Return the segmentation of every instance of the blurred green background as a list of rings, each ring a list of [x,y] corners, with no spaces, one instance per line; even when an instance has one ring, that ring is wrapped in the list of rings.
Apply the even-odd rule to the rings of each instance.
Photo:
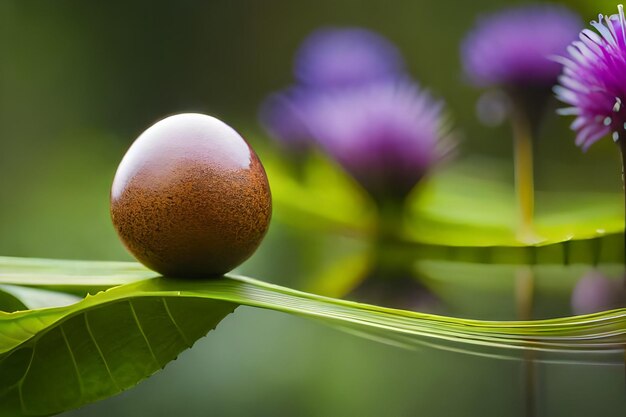
[[[256,121],[257,105],[267,93],[291,83],[291,58],[300,41],[312,30],[323,25],[361,25],[378,31],[400,46],[411,72],[424,86],[446,100],[456,126],[464,138],[463,151],[510,157],[511,149],[507,125],[494,129],[479,124],[475,116],[475,102],[480,93],[464,81],[459,64],[458,44],[478,14],[504,7],[503,1],[481,0],[470,2],[406,1],[392,2],[364,1],[205,1],[153,2],[9,1],[0,1],[0,132],[1,224],[0,252],[7,255],[110,259],[129,258],[118,243],[108,219],[107,192],[117,164],[131,141],[156,120],[173,113],[195,111],[216,115],[235,127],[263,153],[266,140]],[[603,141],[584,155],[573,145],[573,136],[566,128],[568,120],[549,118],[538,146],[537,183],[538,189],[591,187],[619,191],[619,165],[611,141]],[[600,11],[612,11],[616,6],[606,0],[572,4],[588,22]]]
[[[105,2],[4,0],[0,4],[0,255],[93,259],[130,260],[109,222],[108,191],[117,165],[130,143],[149,125],[169,114],[192,111],[216,115],[240,131],[262,155],[273,151],[256,120],[257,106],[266,94],[291,83],[291,59],[299,43],[313,29],[326,25],[364,26],[382,33],[401,48],[413,77],[444,100],[464,141],[462,151],[510,159],[511,143],[507,126],[485,127],[477,121],[474,104],[481,93],[464,82],[459,63],[458,44],[479,14],[519,3],[494,0],[454,1],[409,0],[395,1],[357,0],[277,1],[109,1]],[[469,416],[526,415],[522,364],[428,350],[410,352],[365,340],[292,317],[241,308],[208,337],[157,376],[122,395],[73,413],[77,415],[361,416]],[[585,156],[574,145],[574,135],[566,128],[570,120],[549,117],[540,136],[536,172],[538,189],[595,190],[620,191],[619,162],[611,141],[598,142]],[[541,378],[535,405],[541,415],[625,415],[623,368],[541,365]],[[360,245],[356,242],[303,236],[275,221],[261,251],[241,271],[265,280],[297,284],[309,270]],[[613,1],[578,0],[565,3],[578,11],[585,21],[616,10]]]

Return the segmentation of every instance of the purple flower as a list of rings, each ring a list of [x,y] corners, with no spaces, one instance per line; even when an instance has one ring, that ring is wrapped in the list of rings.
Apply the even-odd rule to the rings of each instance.
[[[535,5],[510,9],[484,17],[468,35],[462,45],[462,59],[465,71],[472,82],[480,86],[531,87],[535,86],[548,88],[555,83],[561,70],[561,65],[551,60],[550,56],[563,53],[570,42],[574,40],[582,25],[577,15],[563,7]]]
[[[564,65],[563,72],[559,79],[560,84],[554,88],[558,99],[572,106],[559,110],[560,114],[577,116],[571,126],[577,133],[576,144],[585,150],[605,135],[612,133],[615,142],[623,135],[626,125],[626,109],[622,102],[626,99],[626,24],[622,5],[618,6],[619,14],[610,16],[599,15],[598,21],[590,22],[598,33],[588,29],[581,30],[579,41],[575,41],[568,49],[569,57],[560,57],[556,59]]]
[[[389,200],[402,201],[432,166],[444,156],[451,143],[443,112],[443,103],[432,99],[428,93],[421,91],[413,84],[405,80],[391,83],[381,83],[359,88],[326,94],[317,98],[307,119],[310,131],[321,146],[379,202]]]
[[[369,30],[358,28],[323,28],[315,31],[303,42],[296,56],[295,63],[295,77],[302,85],[317,88],[333,88],[366,84],[397,77],[404,72],[404,65],[402,57],[396,47],[385,38]]]
[[[293,88],[280,92],[274,93],[267,97],[260,107],[259,118],[261,124],[269,134],[273,138],[286,150],[297,154],[301,154],[309,150],[311,146],[311,136],[305,120],[307,113],[308,102],[310,101],[304,91],[297,88]]]
[[[298,82],[296,86],[270,95],[262,104],[259,115],[261,123],[271,136],[285,149],[294,154],[302,154],[312,147],[311,137],[306,120],[311,102],[319,96],[331,90],[351,89],[375,83],[397,79],[404,76],[404,65],[400,54],[396,47],[383,37],[366,29],[354,28],[324,28],[313,32],[303,43],[296,57],[295,74]]]

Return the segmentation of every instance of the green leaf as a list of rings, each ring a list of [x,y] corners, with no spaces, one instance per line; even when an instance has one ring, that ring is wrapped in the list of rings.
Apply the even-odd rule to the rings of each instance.
[[[618,193],[582,193],[536,192],[535,241],[529,242],[518,239],[516,230],[517,220],[516,200],[512,186],[498,179],[479,175],[474,163],[469,162],[449,169],[432,178],[411,205],[412,221],[407,225],[408,234],[412,240],[430,244],[455,246],[543,246],[567,241],[599,238],[609,234],[621,233],[624,229],[623,196]]]
[[[4,290],[4,287],[0,286],[0,311],[11,312],[19,310],[23,310],[28,308],[20,299],[9,292]]]
[[[216,326],[237,305],[208,299],[175,296],[170,292],[160,296],[137,293],[123,296],[106,293],[88,298],[72,307],[28,311],[0,316],[0,405],[0,416],[54,414],[118,394],[158,371]]]
[[[502,350],[531,349],[546,352],[610,352],[620,349],[626,341],[626,308],[585,316],[546,320],[509,322],[470,320],[385,308],[314,295],[238,276],[231,276],[210,280],[184,280],[160,278],[136,263],[55,261],[0,258],[0,280],[3,284],[28,286],[35,288],[71,288],[76,294],[94,287],[87,274],[95,274],[99,286],[113,286],[107,290],[91,295],[72,305],[0,314],[0,416],[53,414],[113,395],[136,384],[159,370],[210,330],[239,305],[269,309],[315,319],[373,339],[406,347],[437,345],[443,348],[479,352],[481,347]]]
[[[0,285],[0,311],[9,312],[32,309],[36,309],[69,305],[81,300],[81,298],[75,295],[63,292],[53,291],[14,285]],[[2,304],[2,293],[6,297],[10,297],[15,300],[12,306],[10,302],[6,305]]]
[[[608,193],[582,192],[578,193],[536,192],[535,240],[527,241],[518,239],[516,200],[513,187],[496,161],[480,158],[472,158],[459,161],[437,172],[416,190],[409,202],[403,237],[409,242],[437,247],[479,248],[484,247],[509,248],[540,247],[568,242],[598,239],[611,244],[603,246],[610,251],[605,260],[618,261],[623,257],[621,249],[613,250],[613,237],[624,230],[623,196],[620,192]],[[372,234],[376,220],[374,208],[361,189],[336,167],[318,156],[308,165],[302,178],[298,180],[278,161],[269,158],[265,163],[272,187],[277,217],[282,221],[305,228],[319,228],[366,236]]]
[[[55,289],[67,292],[81,294],[94,293],[114,286],[156,276],[156,274],[137,263],[122,262],[78,261],[71,261],[44,259],[8,257],[0,257],[0,284],[13,284],[29,286],[45,286],[49,289]]]
[[[342,297],[357,286],[365,277],[371,267],[369,253],[364,252],[345,257],[341,259],[310,280],[305,287],[306,291],[331,297]]]
[[[328,160],[319,155],[315,155],[310,162],[303,167],[302,178],[298,179],[289,167],[277,159],[268,155],[263,159],[272,191],[273,204],[277,207],[276,213],[284,220],[291,224],[307,227],[339,229],[362,234],[373,229],[375,219],[372,205],[362,190],[336,166],[330,164]]]

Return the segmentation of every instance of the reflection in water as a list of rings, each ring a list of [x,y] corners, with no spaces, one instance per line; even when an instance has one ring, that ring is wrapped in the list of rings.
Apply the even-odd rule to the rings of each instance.
[[[623,284],[621,282],[609,279],[600,271],[593,269],[583,276],[576,284],[572,292],[571,300],[572,310],[574,314],[580,315],[594,313],[623,306],[624,294]]]
[[[531,267],[525,265],[517,268],[515,276],[516,281],[515,284],[515,294],[517,309],[517,315],[519,320],[531,320],[533,317],[533,312],[535,285],[534,273]]]
[[[612,413],[563,412],[558,402],[584,404],[582,394],[596,401],[598,395],[608,398],[613,407],[624,406],[615,387],[623,391],[623,380],[614,378],[616,372],[623,372],[622,367],[582,366],[572,352],[589,363],[588,351],[600,352],[612,343],[614,349],[624,342],[624,311],[618,311],[570,320],[520,322],[461,320],[448,317],[389,310],[319,297],[250,280],[225,279],[206,282],[172,282],[161,278],[130,284],[137,291],[159,288],[180,291],[189,294],[206,291],[220,297],[250,300],[250,304],[285,311],[297,309],[300,314],[337,326],[347,326],[372,339],[386,342],[390,338],[403,343],[370,343],[337,335],[306,339],[313,323],[299,320],[294,328],[278,325],[274,336],[268,323],[263,323],[263,310],[254,310],[253,323],[242,329],[239,313],[253,310],[243,308],[208,338],[211,344],[220,342],[226,327],[237,333],[237,339],[229,340],[221,352],[205,353],[201,357],[218,362],[235,358],[227,369],[206,365],[219,387],[231,381],[254,380],[254,393],[286,375],[285,386],[273,385],[279,396],[263,390],[261,410],[250,415],[284,415],[268,411],[268,398],[298,397],[290,388],[298,387],[307,392],[319,392],[303,386],[305,379],[319,368],[322,385],[334,384],[330,390],[342,396],[329,407],[314,414],[307,412],[307,404],[299,404],[286,415],[426,415],[516,415],[561,416],[616,415]],[[423,284],[439,295],[445,295],[441,288],[459,288],[473,304],[489,304],[489,300],[503,298],[511,305],[518,271],[526,271],[532,279],[537,297],[526,298],[539,301],[537,310],[544,315],[542,304],[565,295],[568,305],[571,289],[588,267],[493,265],[436,262],[430,265],[420,265],[422,270],[449,280],[438,288],[425,273]],[[375,401],[373,395],[380,386],[389,386],[391,391],[407,388],[397,399],[404,404],[409,401],[411,411],[373,413],[369,408]],[[315,369],[292,369],[281,349],[291,352]],[[513,413],[507,413],[492,406],[492,397],[505,396]],[[424,401],[438,392],[440,400],[432,403],[441,408],[424,412]],[[452,392],[457,403],[453,410],[441,411]],[[508,283],[503,292],[489,293],[494,284]],[[599,376],[601,389],[585,378],[594,373]],[[256,372],[258,363],[273,363],[272,369]],[[387,269],[388,254],[383,254],[376,263]],[[241,362],[247,359],[255,363],[253,370],[244,369]],[[378,382],[368,387],[353,384],[368,380]],[[336,408],[351,400],[355,403],[339,412]],[[340,351],[348,342],[354,346],[342,356]],[[609,268],[599,267],[608,276],[618,276]],[[569,359],[569,364],[550,364],[549,358],[561,362]],[[379,401],[390,402],[390,394],[384,393]],[[558,413],[548,406],[549,401],[559,405]],[[370,367],[376,361],[381,365],[380,373]],[[362,413],[353,407],[357,404],[366,404]],[[524,369],[525,363],[534,364],[531,373]],[[389,364],[402,356],[395,370]],[[230,386],[240,397],[245,396],[239,388]],[[610,363],[604,355],[596,365]],[[526,354],[530,348],[541,350],[532,351],[532,362]],[[338,367],[351,359],[352,365],[346,368]],[[240,380],[228,370],[246,376]],[[585,391],[571,399],[571,392]],[[346,395],[345,386],[355,390]],[[450,351],[482,356],[459,355]],[[423,347],[437,345],[438,350]],[[418,395],[419,401],[409,400]],[[555,395],[555,389],[564,391]],[[502,360],[511,357],[516,361]]]
[[[430,313],[442,313],[441,304],[437,296],[422,282],[420,277],[413,265],[414,261],[414,251],[402,251],[394,241],[383,238],[374,241],[366,259],[367,269],[345,297],[346,299],[393,308]]]
[[[515,294],[517,310],[517,319],[526,321],[533,319],[535,284],[535,275],[533,269],[527,265],[522,265],[517,268],[515,276]],[[526,417],[532,417],[536,415],[536,395],[538,375],[538,371],[536,363],[536,352],[529,350],[523,352],[522,372],[523,384],[523,393]]]
[[[539,330],[505,322],[494,323],[481,335],[479,344],[468,343],[477,327],[475,321],[445,328],[456,340],[415,336],[404,332],[375,331],[359,325],[349,329],[351,334],[357,334],[380,343],[352,341],[361,347],[349,352],[350,357],[361,355],[351,368],[360,369],[377,360],[385,364],[397,356],[403,356],[407,368],[411,360],[420,362],[419,368],[410,368],[406,382],[412,388],[406,398],[435,396],[451,388],[452,381],[464,381],[470,385],[458,390],[470,393],[453,412],[442,414],[442,400],[436,401],[437,407],[424,415],[539,416],[594,416],[587,401],[598,401],[599,415],[618,415],[610,411],[625,409],[626,402],[619,396],[623,394],[623,351],[617,343],[608,351],[610,343],[623,340],[621,327],[611,325],[620,320],[617,316],[592,318],[556,331],[560,325],[551,323]],[[307,285],[317,287],[314,293],[421,312],[434,312],[447,316],[487,320],[532,320],[572,316],[572,295],[581,279],[593,269],[619,288],[624,266],[617,264],[583,265],[541,264],[527,265],[419,260],[415,249],[379,242],[353,248],[342,254],[336,241],[319,241],[320,247],[331,248],[334,255],[328,274]],[[508,412],[497,407],[478,407],[486,401],[475,401],[484,392],[490,392],[490,401],[505,401],[510,408]],[[441,372],[448,372],[441,381],[421,387],[415,380],[430,379]],[[333,347],[331,356],[344,364],[347,359],[336,354],[337,344],[323,338],[319,343]],[[428,333],[445,321],[437,317],[435,322],[428,321],[420,331]],[[365,355],[363,346],[384,350],[380,357]],[[360,404],[370,404],[371,394],[361,394]],[[425,400],[421,399],[414,410],[423,411]],[[505,343],[507,348],[486,345],[491,342]],[[584,329],[598,326],[594,336]],[[310,263],[304,267],[302,274],[310,273]],[[614,339],[607,335],[614,331]],[[417,415],[412,413],[390,415]],[[366,413],[350,415],[375,415]]]
[[[409,310],[433,313],[440,311],[440,303],[436,296],[415,277],[411,275],[404,275],[394,276],[386,275],[380,270],[374,269],[363,281],[346,296],[347,299],[388,307]]]
[[[577,289],[580,280],[592,270],[604,276],[615,294],[610,304],[598,305],[601,310],[620,306],[620,289],[624,266],[617,264],[600,264],[594,267],[582,264],[566,265],[554,265],[542,264],[530,265],[486,264],[467,262],[432,261],[418,261],[416,264],[425,285],[441,299],[446,313],[452,316],[488,320],[542,319],[572,316],[572,294],[576,290],[576,297],[591,297],[592,290],[586,286]]]
[[[344,292],[334,296],[356,301],[425,313],[434,313],[447,316],[486,320],[533,320],[572,316],[571,297],[574,290],[585,295],[590,291],[576,286],[581,276],[588,275],[590,265],[543,265],[485,264],[468,262],[428,261],[418,260],[415,248],[400,247],[392,242],[378,241],[370,246],[369,252],[363,253],[359,268],[341,268],[342,272],[352,270],[356,275],[333,274],[333,280],[345,280],[349,285],[334,285],[344,288]],[[526,340],[524,326],[520,326],[517,352],[491,351],[483,347],[436,341],[436,348],[459,351],[484,356],[515,358],[529,364],[556,361],[608,362],[615,363],[619,345],[613,345],[613,354],[608,355],[585,352],[575,357],[561,349],[556,345],[549,347],[550,354],[538,351],[530,356],[524,352],[523,346],[538,348],[536,342],[546,343],[551,336],[546,334],[547,339],[530,336]],[[603,275],[610,288],[619,289],[623,268],[620,264],[600,264],[592,270]],[[525,369],[526,381],[536,380],[537,367]],[[528,395],[537,390],[533,382],[527,387]],[[586,344],[582,333],[577,343]],[[618,304],[611,303],[604,306],[609,308]],[[348,264],[355,264],[352,258]]]

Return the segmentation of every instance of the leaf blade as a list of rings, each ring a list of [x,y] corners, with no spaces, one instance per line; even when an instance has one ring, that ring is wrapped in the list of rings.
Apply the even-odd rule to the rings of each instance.
[[[187,281],[157,277],[136,281],[136,273],[144,267],[127,262],[129,282],[87,297],[73,305],[0,314],[0,369],[0,415],[46,415],[63,411],[119,393],[155,373],[210,330],[239,305],[269,309],[317,320],[380,340],[385,340],[408,346],[432,345],[459,346],[472,350],[472,346],[511,351],[526,349],[547,352],[612,352],[626,344],[626,308],[583,316],[534,321],[487,321],[464,319],[379,307],[310,294],[244,277],[234,276],[202,281]],[[65,285],[65,281],[57,274],[47,281],[47,285]],[[70,269],[80,267],[71,261],[62,261]],[[124,268],[117,264],[112,266],[123,276]],[[35,267],[41,267],[41,261],[34,261]],[[24,267],[25,260],[15,260]]]

